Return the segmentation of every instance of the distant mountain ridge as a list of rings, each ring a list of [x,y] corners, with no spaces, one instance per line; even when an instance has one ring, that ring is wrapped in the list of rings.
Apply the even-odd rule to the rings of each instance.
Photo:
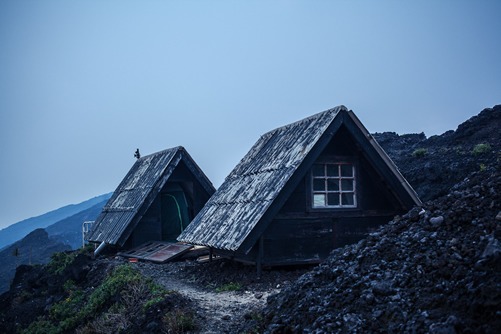
[[[23,264],[43,264],[48,262],[52,254],[56,252],[60,252],[70,250],[70,246],[62,243],[49,237],[47,233],[44,229],[40,228],[32,231],[26,236],[20,240],[12,244],[0,251],[0,258],[2,258],[2,268],[0,271],[0,293],[6,292],[9,288],[10,282],[15,275],[16,267]]]
[[[105,204],[107,203],[108,199],[102,201],[89,208],[69,217],[63,219],[49,226],[45,229],[49,235],[49,237],[54,239],[67,245],[70,245],[72,249],[76,249],[82,247],[82,223],[85,221],[93,221],[97,218]]]
[[[82,222],[89,220],[95,220],[108,200],[111,194],[105,194],[91,199],[82,203],[69,206],[73,209],[85,208],[77,213],[62,219],[52,224],[46,228],[36,228],[21,239],[17,240],[0,250],[0,257],[2,260],[2,266],[0,270],[0,294],[8,289],[11,281],[15,274],[16,267],[23,264],[43,264],[49,261],[53,253],[69,250],[76,249],[82,246]],[[88,208],[86,207],[93,203],[97,200],[102,200]],[[48,215],[53,218],[58,215]]]
[[[21,239],[34,230],[40,228],[45,228],[63,219],[67,218],[92,207],[99,203],[106,201],[111,197],[112,193],[107,193],[90,199],[80,203],[68,205],[41,215],[36,217],[29,218],[13,224],[1,230],[0,231],[0,249],[1,249]]]

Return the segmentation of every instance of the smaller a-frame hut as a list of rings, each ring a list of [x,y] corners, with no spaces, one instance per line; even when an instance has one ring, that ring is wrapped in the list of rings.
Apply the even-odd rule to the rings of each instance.
[[[119,185],[103,209],[87,237],[87,241],[114,246],[121,248],[132,248],[149,241],[175,241],[178,236],[188,225],[208,200],[215,190],[212,184],[188,153],[183,147],[176,147],[139,158]]]
[[[179,237],[179,241],[211,247],[215,253],[241,261],[265,265],[281,265],[318,262],[324,259],[332,249],[360,240],[378,226],[389,221],[395,214],[400,214],[421,203],[416,194],[390,159],[354,114],[343,106],[339,106],[269,132],[263,135],[234,169],[192,222]]]

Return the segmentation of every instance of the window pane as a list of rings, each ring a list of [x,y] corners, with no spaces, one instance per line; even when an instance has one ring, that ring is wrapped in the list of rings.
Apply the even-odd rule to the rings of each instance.
[[[341,176],[345,177],[349,177],[353,176],[353,169],[351,164],[345,164],[341,165]]]
[[[340,204],[339,201],[339,193],[329,193],[328,196],[328,205],[332,206],[333,205],[338,206]]]
[[[315,164],[314,166],[313,164],[313,175],[316,176],[324,176],[325,174],[324,165]]]
[[[342,193],[341,195],[342,201],[342,205],[354,205],[354,193]]]
[[[339,170],[338,166],[340,165],[328,164],[327,167],[327,175],[330,176],[339,176]]]
[[[318,163],[313,165],[311,173],[312,177],[312,207],[317,208],[332,208],[355,207],[356,202],[355,193],[355,172],[353,164],[344,162],[338,163],[333,162],[331,163]]]
[[[321,178],[323,179],[314,179],[313,182],[313,190],[316,191],[325,191],[325,179]]]
[[[343,179],[341,182],[342,190],[345,191],[353,191],[354,189],[353,185],[354,181],[351,179]]]
[[[339,191],[339,180],[337,179],[327,179],[327,190],[330,191]]]
[[[313,206],[316,207],[324,207],[325,205],[325,195],[323,194],[314,194],[313,199]]]

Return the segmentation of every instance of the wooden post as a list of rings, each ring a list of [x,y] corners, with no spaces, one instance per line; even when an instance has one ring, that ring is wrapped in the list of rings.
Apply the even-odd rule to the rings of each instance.
[[[259,246],[257,259],[256,263],[257,269],[257,278],[259,279],[261,278],[262,270],[262,265],[264,250],[264,245],[263,236],[261,236],[259,240]]]

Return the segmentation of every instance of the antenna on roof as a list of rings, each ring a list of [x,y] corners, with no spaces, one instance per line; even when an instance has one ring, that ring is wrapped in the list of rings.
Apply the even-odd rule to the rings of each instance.
[[[141,156],[138,148],[137,148],[134,154],[134,157],[137,159],[139,159]]]

